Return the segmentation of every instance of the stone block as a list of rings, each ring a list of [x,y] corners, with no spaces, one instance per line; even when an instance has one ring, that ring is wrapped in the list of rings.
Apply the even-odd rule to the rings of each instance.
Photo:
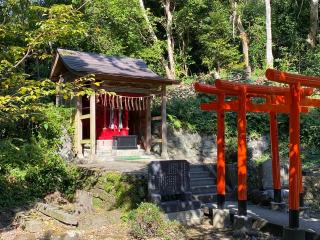
[[[287,227],[284,227],[283,232],[283,240],[305,240],[305,231],[301,229],[295,229]]]
[[[23,223],[22,228],[26,231],[32,233],[40,233],[44,231],[43,229],[43,225],[42,221],[34,219],[30,219],[32,220],[28,220]]]
[[[217,209],[212,209],[212,222],[213,228],[218,229],[225,228],[229,226],[230,226],[230,221],[229,212],[227,210]]]
[[[286,209],[286,204],[285,202],[277,203],[279,202],[274,202],[272,201],[270,206],[271,208],[271,210],[279,211],[284,212],[288,209]]]
[[[256,230],[260,230],[267,226],[268,225],[268,221],[262,218],[257,218],[255,219],[254,219],[251,228],[252,226],[252,229]]]
[[[273,185],[272,170],[271,172],[272,166],[272,160],[270,159],[263,162],[263,163],[259,165],[259,177],[261,181],[261,187],[264,189],[273,189]],[[282,165],[280,169],[280,178],[282,187],[287,186],[288,186],[288,168],[286,165]]]
[[[78,225],[78,221],[76,216],[70,214],[58,208],[47,204],[39,203],[36,205],[36,209],[40,212],[61,222],[70,225],[74,225],[74,226]]]
[[[192,210],[175,212],[167,213],[164,215],[170,220],[175,220],[185,225],[191,226],[192,225],[198,225],[202,223],[203,215],[204,215],[202,210],[200,209],[196,209],[198,210]]]
[[[300,207],[299,212],[299,216],[303,218],[310,218],[310,207],[304,206],[305,207]]]
[[[250,229],[252,226],[252,219],[247,216],[244,216],[234,215],[233,220],[233,229],[237,230],[242,229]]]

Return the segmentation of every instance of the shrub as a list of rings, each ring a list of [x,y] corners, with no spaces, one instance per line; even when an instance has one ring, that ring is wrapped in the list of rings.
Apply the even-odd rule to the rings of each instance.
[[[130,232],[133,237],[137,239],[147,239],[154,238],[171,240],[172,239],[184,239],[184,228],[180,224],[175,221],[170,221],[165,219],[164,215],[157,206],[151,203],[142,202],[137,209],[130,211],[126,217],[126,221],[127,221],[130,227]]]
[[[144,178],[138,176],[122,174],[117,172],[112,172],[104,174],[99,180],[104,187],[104,189],[107,193],[111,194],[114,199],[114,204],[109,208],[121,208],[127,210],[135,209],[139,204],[147,199],[147,180]]]
[[[0,209],[12,207],[31,203],[38,198],[55,191],[59,191],[72,198],[76,188],[79,187],[78,180],[81,175],[78,169],[67,164],[57,153],[60,144],[61,130],[63,125],[71,134],[72,130],[70,119],[72,115],[71,109],[61,107],[57,108],[51,104],[46,105],[31,117],[26,119],[14,119],[10,121],[0,122],[0,162]]]

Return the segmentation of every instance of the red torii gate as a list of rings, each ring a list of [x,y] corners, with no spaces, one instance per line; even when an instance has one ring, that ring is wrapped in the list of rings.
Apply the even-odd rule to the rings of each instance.
[[[320,107],[320,99],[301,99],[301,94],[302,90],[301,86],[305,86],[309,87],[320,88],[320,78],[316,77],[305,76],[283,72],[271,69],[266,70],[266,76],[268,80],[289,84],[290,86],[291,103],[290,106],[290,119],[289,126],[290,130],[289,161],[290,161],[289,166],[289,228],[299,228],[299,207],[300,209],[299,193],[301,193],[302,186],[301,181],[302,175],[301,173],[302,171],[300,155],[300,110],[302,106],[307,106]]]
[[[276,113],[289,113],[290,109],[287,104],[290,92],[289,88],[272,87],[244,84],[237,84],[226,81],[216,80],[216,87],[197,83],[195,85],[195,90],[200,92],[217,95],[217,102],[201,104],[201,110],[213,110],[217,111],[218,132],[217,137],[217,203],[219,208],[223,208],[225,197],[225,170],[224,147],[224,111],[234,111],[238,112],[238,215],[246,215],[247,187],[246,180],[247,176],[246,159],[246,112],[270,112],[270,133],[272,141],[272,163],[273,169],[274,197],[276,202],[281,202],[280,162],[279,161],[277,129]],[[250,102],[250,97],[259,97],[268,100],[263,104],[254,104]],[[238,96],[238,101],[233,101],[225,102],[225,95]],[[304,96],[313,94],[313,89],[304,89],[300,92]],[[302,111],[307,112],[308,108],[301,108]]]

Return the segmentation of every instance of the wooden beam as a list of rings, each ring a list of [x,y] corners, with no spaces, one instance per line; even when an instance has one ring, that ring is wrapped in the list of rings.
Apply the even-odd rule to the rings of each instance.
[[[309,76],[294,74],[280,71],[273,69],[267,69],[265,74],[267,79],[273,81],[281,83],[294,84],[300,83],[302,87],[303,86],[318,88],[320,87],[320,78],[318,77]]]
[[[91,155],[91,159],[94,159],[96,152],[96,98],[95,94],[94,94],[90,96],[90,143]]]
[[[162,139],[162,145],[161,156],[164,158],[168,158],[167,145],[167,119],[166,106],[167,102],[166,89],[166,85],[162,85],[162,108],[161,112],[162,120],[162,129],[161,133]]]
[[[161,121],[162,120],[162,116],[155,116],[150,119],[153,121]]]
[[[82,141],[81,139],[81,144],[90,144],[91,142],[91,140],[89,139],[83,139]]]
[[[153,94],[160,94],[161,92],[161,91],[149,89],[139,88],[124,86],[126,87],[104,86],[103,86],[107,92],[125,93],[129,93],[146,94],[148,95]]]
[[[76,97],[76,101],[75,103],[76,107],[75,120],[75,133],[74,137],[75,151],[78,157],[83,157],[82,144],[81,146],[82,136],[82,124],[81,120],[82,110],[82,97],[80,96],[78,97]]]
[[[248,112],[263,113],[273,112],[280,113],[290,113],[290,105],[278,104],[272,104],[268,103],[260,104],[256,104],[249,102],[247,104],[246,111]],[[221,109],[224,111],[231,111],[238,112],[239,110],[239,103],[237,100],[233,100],[233,101],[221,103]],[[200,109],[204,111],[218,111],[218,103],[214,101],[213,102],[207,103],[201,103],[200,105]],[[301,107],[300,111],[304,113],[306,113],[309,111],[308,107]]]
[[[90,119],[91,115],[89,114],[84,114],[86,115],[81,115],[80,118],[82,120],[86,119]]]
[[[145,123],[146,129],[146,152],[149,153],[150,153],[151,147],[151,99],[147,99],[146,106],[146,113],[145,117],[146,117]]]

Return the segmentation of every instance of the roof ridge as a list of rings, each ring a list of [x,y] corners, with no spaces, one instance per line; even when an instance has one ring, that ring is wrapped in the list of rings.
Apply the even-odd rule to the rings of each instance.
[[[145,61],[141,58],[137,58],[126,56],[120,56],[108,55],[101,53],[91,52],[87,52],[76,50],[67,49],[61,48],[57,48],[57,51],[59,55],[63,54],[63,52],[72,52],[82,54],[98,56],[106,58],[123,59],[139,60],[145,63]]]

